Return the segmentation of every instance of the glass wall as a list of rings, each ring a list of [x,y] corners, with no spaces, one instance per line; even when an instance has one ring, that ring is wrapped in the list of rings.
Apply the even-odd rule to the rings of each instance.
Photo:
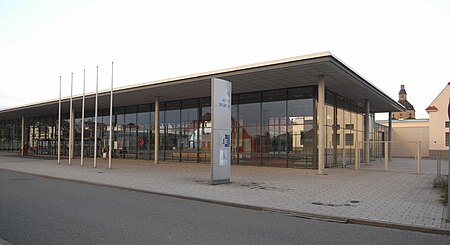
[[[199,153],[198,162],[207,162],[210,160],[211,142],[211,98],[204,98],[199,100],[200,105],[200,115],[201,113],[199,128],[198,143],[199,149]]]
[[[317,128],[315,116],[316,98],[316,86],[237,94],[232,97],[231,139],[232,163],[249,165],[312,168],[316,166],[315,161],[317,153]],[[109,126],[109,109],[98,110],[98,133],[94,136],[95,120],[93,111],[86,111],[84,128],[81,127],[81,114],[77,112],[75,120],[75,157],[81,155],[81,133],[84,129],[84,156],[93,157],[95,141],[97,145],[97,156],[101,157],[108,148],[110,131],[113,130],[113,154],[114,158],[147,159],[154,159],[155,117],[153,104],[145,104],[114,108],[113,127]],[[160,135],[158,144],[160,160],[180,162],[200,162],[209,163],[211,147],[211,102],[209,97],[178,101],[168,101],[160,103],[159,125]],[[354,151],[357,142],[363,140],[363,111],[362,106],[326,91],[325,121],[326,143],[326,167],[343,167],[354,163]],[[26,119],[26,140],[30,146],[30,153],[49,155],[57,155],[57,115]],[[0,121],[0,151],[18,151],[20,148],[21,120]],[[69,114],[62,114],[62,155],[68,156]],[[371,139],[384,139],[384,131],[372,126],[371,130],[377,130],[376,134],[371,134]]]
[[[181,135],[181,141],[180,145],[181,155],[181,161],[186,161],[188,162],[197,161],[199,144],[198,134],[199,130],[199,114],[198,99],[188,100],[182,102],[181,117],[181,129],[180,127]]]
[[[180,123],[181,113],[180,109],[181,107],[181,101],[174,101],[165,103],[164,118],[164,146],[163,148],[164,152],[163,157],[164,155],[164,160],[168,160],[181,161],[181,121]]]
[[[288,90],[287,110],[288,126],[287,134],[288,136],[288,166],[290,167],[313,168],[313,157],[315,145],[314,141],[315,136],[314,119],[314,90],[311,86],[307,88],[297,88]]]
[[[116,125],[116,119],[117,117],[113,115],[112,120],[112,130],[110,126],[110,121],[109,110],[106,109],[104,110],[99,111],[98,126],[98,131],[97,142],[98,146],[97,147],[98,150],[97,155],[101,157],[103,153],[108,151],[109,149],[109,139],[110,133],[111,131],[115,132],[112,137],[113,142],[112,145],[112,156],[116,157],[116,153],[115,153],[118,149],[118,144],[117,139],[114,135],[116,135],[119,131],[117,126]]]
[[[261,143],[262,163],[265,165],[282,166],[286,166],[287,162],[287,100],[287,90],[278,90],[276,91],[262,92],[262,103],[261,105],[262,119],[261,128],[262,126]]]
[[[1,151],[10,152],[19,152],[20,150],[21,138],[21,119],[17,119],[15,120],[11,120],[1,121],[0,124],[0,149]]]
[[[137,146],[136,153],[137,151],[136,159],[151,159],[154,149],[154,136],[153,132],[154,128],[154,112],[151,112],[151,105],[138,105],[138,111],[136,116],[137,120],[136,126],[137,136]]]
[[[57,117],[53,116],[43,116],[45,117],[29,118],[25,118],[25,136],[24,138],[26,147],[26,154],[53,155],[57,155],[57,140],[58,126]],[[61,145],[61,151],[64,152],[65,141],[62,138]],[[18,146],[20,149],[20,136],[18,142]],[[21,127],[21,122],[19,122],[18,127]],[[62,115],[63,119],[66,115]]]
[[[249,165],[261,165],[261,153],[262,149],[261,140],[261,93],[251,93],[249,94],[245,94],[239,95],[238,100],[238,106],[239,110],[238,115],[238,128],[239,154],[239,159],[238,163],[241,164],[241,163]]]
[[[354,164],[355,149],[357,142],[363,140],[364,122],[363,106],[345,99],[337,95],[327,92],[326,97],[326,167],[344,167]]]
[[[126,112],[124,115],[124,123],[123,127],[124,137],[123,150],[122,150],[125,158],[137,159],[137,151],[139,142],[137,132],[138,134],[137,125],[137,106],[126,107]]]

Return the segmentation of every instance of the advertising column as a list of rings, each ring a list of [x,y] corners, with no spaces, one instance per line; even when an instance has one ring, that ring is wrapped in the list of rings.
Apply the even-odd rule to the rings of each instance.
[[[231,168],[230,163],[231,165],[231,82],[222,79],[212,78],[211,83],[211,111],[212,115],[211,117],[212,121],[211,150],[211,177],[210,184],[222,184],[230,182]]]

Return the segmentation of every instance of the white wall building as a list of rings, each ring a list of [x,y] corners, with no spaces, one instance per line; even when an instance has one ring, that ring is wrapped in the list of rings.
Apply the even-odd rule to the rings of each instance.
[[[429,138],[430,156],[435,157],[438,153],[440,151],[444,153],[444,157],[448,155],[448,139],[449,109],[450,87],[450,83],[448,83],[444,89],[440,93],[432,102],[426,110],[429,115]]]
[[[421,157],[429,157],[429,119],[408,119],[406,120],[392,120],[392,136],[391,153],[393,157],[411,157],[415,156],[416,152],[416,142],[420,142],[421,146]],[[383,125],[388,126],[388,121],[376,121]]]

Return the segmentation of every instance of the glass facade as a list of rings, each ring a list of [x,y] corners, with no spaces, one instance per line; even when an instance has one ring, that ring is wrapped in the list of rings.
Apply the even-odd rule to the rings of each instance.
[[[14,120],[0,121],[0,149],[1,151],[12,152],[16,152],[20,150],[21,140],[21,120],[17,119],[18,120]]]
[[[326,95],[326,118],[325,122],[326,132],[326,167],[343,167],[354,164],[355,150],[357,142],[364,140],[364,120],[363,107],[351,101],[345,99],[337,95],[327,92]]]
[[[301,167],[312,168],[314,167],[313,158],[315,153],[316,139],[315,115],[314,111],[315,103],[315,89],[311,87],[307,89],[308,90],[299,88],[290,90],[288,94],[287,107],[287,140],[288,156],[289,154],[288,162],[288,166],[293,167]]]
[[[315,168],[317,159],[317,127],[316,121],[317,88],[313,86],[267,91],[263,91],[233,95],[231,124],[232,128],[232,163],[246,165]],[[109,134],[113,130],[113,157],[118,158],[141,159],[154,160],[155,118],[154,104],[145,104],[114,108],[113,127],[109,127],[109,109],[98,111],[98,133],[94,136],[95,120],[93,111],[86,111],[83,129],[80,112],[75,114],[74,140],[74,156],[81,155],[81,140],[84,140],[84,156],[94,157],[94,144],[97,143],[97,156],[101,156],[103,151],[108,148]],[[202,162],[209,163],[211,146],[211,102],[209,97],[195,99],[161,102],[159,116],[159,156],[161,161],[184,162]],[[354,163],[354,152],[356,143],[363,140],[364,124],[363,106],[326,91],[326,118],[325,123],[326,131],[326,167],[343,167]],[[25,144],[29,145],[28,154],[57,155],[58,118],[56,114],[34,118],[25,118]],[[0,150],[16,152],[20,150],[21,138],[21,119],[0,121]],[[62,114],[61,154],[68,156],[69,130],[69,114]],[[383,138],[386,130],[372,127],[370,139],[379,140]],[[81,133],[84,129],[84,139],[81,139]]]

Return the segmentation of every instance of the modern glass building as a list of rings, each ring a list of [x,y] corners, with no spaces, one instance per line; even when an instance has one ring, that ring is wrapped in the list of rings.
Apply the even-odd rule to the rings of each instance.
[[[330,53],[322,53],[251,65],[114,89],[113,128],[109,127],[109,92],[99,93],[98,132],[94,134],[95,94],[86,95],[84,129],[81,124],[82,96],[75,96],[73,100],[74,119],[73,124],[74,138],[72,143],[75,157],[79,157],[81,152],[81,141],[84,141],[84,157],[94,157],[94,144],[97,144],[97,157],[108,147],[109,133],[113,133],[113,158],[121,158],[154,160],[156,150],[160,161],[209,163],[211,148],[211,78],[221,78],[232,82],[232,163],[246,165],[315,168],[322,162],[324,167],[343,167],[354,164],[356,142],[370,140],[389,140],[389,128],[374,124],[374,113],[400,111],[403,107],[349,68]],[[44,155],[56,155],[58,136],[58,100],[44,102],[0,111],[0,151],[21,152],[24,145],[29,154]],[[63,98],[62,103],[61,136],[61,154],[68,156],[69,145],[70,117],[69,98]],[[155,134],[159,134],[159,142],[155,142]],[[155,122],[155,113],[159,114],[159,120]],[[159,130],[155,130],[155,123],[159,124]],[[83,129],[84,139],[80,138]]]

